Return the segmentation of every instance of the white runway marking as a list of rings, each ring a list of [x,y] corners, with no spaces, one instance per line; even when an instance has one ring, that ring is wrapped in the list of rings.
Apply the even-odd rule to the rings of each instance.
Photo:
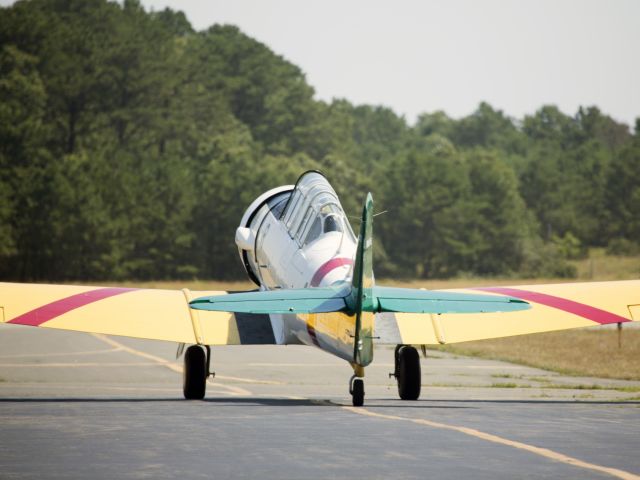
[[[71,356],[92,355],[108,353],[122,351],[122,347],[114,347],[114,348],[98,350],[86,351],[75,352],[57,353],[42,353],[38,352],[34,353],[24,354],[0,355],[0,359],[21,358],[35,357],[40,358],[56,357],[61,356],[66,357]]]
[[[218,375],[216,373],[215,378],[218,379],[227,380],[240,382],[245,383],[259,384],[274,385],[283,385],[286,383],[279,381],[263,380],[241,377]]]
[[[120,343],[113,339],[104,335],[94,333],[93,336],[112,346],[121,348],[122,350],[134,355],[150,360],[171,370],[182,374],[182,367],[173,362],[171,362],[160,357],[144,352],[132,348]],[[253,394],[246,389],[217,382],[215,383],[210,380],[207,382],[217,389],[220,388],[226,389],[226,393],[233,395],[244,396],[249,396]]]
[[[461,365],[456,367],[458,368],[471,369],[520,369],[527,368],[529,367],[514,365],[498,365],[500,366],[494,365]]]
[[[0,367],[15,368],[65,368],[88,367],[132,367],[153,366],[157,366],[158,364],[153,362],[137,363],[124,362],[116,363],[92,362],[71,362],[67,363],[4,363],[0,364]]]
[[[76,384],[62,384],[48,385],[40,383],[26,382],[6,382],[0,383],[0,390],[5,388],[13,390],[17,388],[26,387],[30,389],[47,390],[69,389],[70,390],[76,391],[80,389],[87,391],[113,390],[120,391],[132,391],[136,392],[141,391],[176,393],[176,388],[146,387],[140,386],[130,387],[110,385],[98,385]]]

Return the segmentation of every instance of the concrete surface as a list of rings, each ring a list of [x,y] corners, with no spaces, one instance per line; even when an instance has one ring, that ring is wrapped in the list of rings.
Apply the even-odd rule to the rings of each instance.
[[[365,408],[352,409],[348,390],[349,365],[314,348],[294,346],[214,347],[213,366],[218,375],[208,386],[205,401],[184,401],[181,390],[181,363],[175,361],[175,344],[4,325],[0,325],[0,479],[47,478],[259,478],[282,479],[318,478],[429,478],[446,479],[581,478],[640,478],[640,382],[633,382],[567,377],[527,367],[432,352],[423,361],[423,393],[419,402],[398,401],[396,383],[386,375],[393,370],[393,348],[377,347],[375,363],[367,369]]]

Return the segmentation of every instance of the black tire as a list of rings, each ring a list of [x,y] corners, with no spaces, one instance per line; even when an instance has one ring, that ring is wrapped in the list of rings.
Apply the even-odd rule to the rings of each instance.
[[[364,382],[361,378],[357,378],[353,380],[352,389],[352,402],[353,406],[363,406],[365,393],[364,390]]]
[[[411,346],[404,346],[399,349],[396,356],[397,366],[397,380],[399,396],[403,400],[416,400],[419,398],[421,389],[421,375],[420,358],[417,350]]]
[[[186,351],[184,357],[183,380],[183,391],[185,399],[194,400],[204,399],[206,388],[206,355],[203,349],[197,345],[192,345]]]

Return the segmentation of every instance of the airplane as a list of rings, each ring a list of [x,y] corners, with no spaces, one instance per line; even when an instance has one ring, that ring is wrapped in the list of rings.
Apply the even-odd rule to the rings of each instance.
[[[256,284],[256,290],[245,292],[170,290],[64,285],[0,283],[0,322],[49,328],[178,342],[178,356],[184,352],[183,394],[186,399],[203,399],[211,372],[212,345],[274,344],[279,345],[299,344],[317,347],[348,362],[354,371],[348,384],[353,406],[364,405],[364,370],[373,360],[374,344],[395,345],[393,376],[396,380],[401,400],[418,400],[421,392],[420,358],[416,347],[599,325],[640,321],[640,280],[447,290],[431,290],[384,287],[376,284],[373,272],[373,201],[370,192],[365,200],[356,237],[334,189],[322,173],[314,170],[303,173],[294,185],[285,185],[263,193],[248,207],[234,236],[240,259],[249,278]]]

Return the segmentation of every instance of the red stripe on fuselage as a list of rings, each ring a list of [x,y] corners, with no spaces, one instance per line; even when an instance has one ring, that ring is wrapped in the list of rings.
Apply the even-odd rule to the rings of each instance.
[[[335,269],[341,267],[345,265],[353,265],[353,259],[341,257],[337,257],[333,258],[322,265],[314,274],[310,283],[310,286],[315,287],[319,286],[324,277],[329,273]]]
[[[631,320],[613,313],[594,307],[567,299],[542,293],[512,288],[500,287],[487,287],[485,288],[475,288],[478,290],[497,293],[518,298],[523,300],[530,301],[564,311],[591,320],[600,324],[606,324],[628,322]]]
[[[11,323],[34,326],[38,326],[45,322],[64,314],[70,311],[106,298],[107,298],[139,289],[129,288],[100,288],[70,296],[39,307],[14,318],[6,323]]]

